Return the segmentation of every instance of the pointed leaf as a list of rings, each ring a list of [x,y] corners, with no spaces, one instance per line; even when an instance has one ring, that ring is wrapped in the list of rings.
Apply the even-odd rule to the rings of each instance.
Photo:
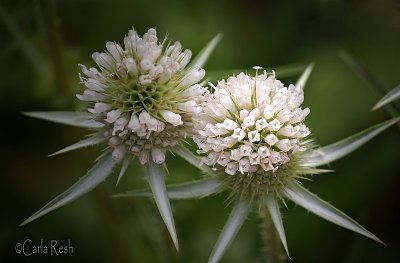
[[[191,164],[205,173],[211,175],[215,175],[215,172],[208,166],[204,164],[202,164],[201,159],[202,158],[195,155],[189,150],[185,147],[179,144],[171,150],[182,158],[187,161]]]
[[[88,113],[82,112],[53,111],[42,112],[23,112],[24,115],[40,119],[58,123],[75,126],[79,127],[90,128],[99,128],[104,126],[104,124],[97,122],[92,119],[93,115]]]
[[[124,175],[125,174],[128,167],[131,162],[131,161],[130,157],[126,157],[123,162],[121,168],[116,184],[116,188],[117,187],[121,179]]]
[[[295,85],[297,89],[304,90],[304,88],[311,73],[313,69],[314,65],[314,63],[310,63],[312,64],[309,64],[302,74],[298,80]]]
[[[76,143],[62,149],[54,153],[49,155],[50,156],[52,156],[60,154],[74,150],[81,148],[82,148],[95,145],[105,141],[106,138],[103,136],[99,135],[95,135],[80,141]]]
[[[372,110],[374,110],[378,109],[387,104],[398,99],[400,99],[400,85],[398,85],[389,92],[374,106]]]
[[[20,226],[24,225],[54,210],[71,202],[81,196],[85,194],[94,188],[108,177],[112,172],[113,168],[116,164],[112,158],[111,153],[109,153],[102,158],[101,158],[95,166],[87,172],[87,174],[63,193],[52,200],[42,208],[22,223]]]
[[[206,45],[194,59],[190,64],[189,67],[197,69],[198,68],[202,68],[215,48],[221,39],[223,34],[219,33]]]
[[[343,50],[339,50],[339,56],[363,81],[371,87],[378,91],[381,95],[382,96],[384,96],[387,92],[383,85],[382,85],[371,71],[364,66],[360,63],[352,56],[347,52]],[[392,117],[396,117],[400,115],[400,108],[396,105],[390,104],[386,104],[385,109]]]
[[[317,196],[307,190],[298,184],[294,183],[283,191],[284,195],[295,203],[315,214],[333,223],[350,230],[365,236],[383,244],[383,242],[377,237],[367,230],[354,220],[345,214]]]
[[[306,159],[308,159],[305,165],[314,167],[326,164],[332,162],[341,158],[354,151],[386,129],[400,121],[400,117],[397,117],[373,126],[365,130],[358,133],[347,138],[327,146],[322,147],[312,151],[307,155]]]
[[[276,198],[270,195],[266,195],[265,198],[269,213],[280,238],[283,245],[288,256],[290,258],[288,249],[287,244],[284,227],[283,224],[280,211],[278,202],[277,202]]]
[[[253,203],[242,200],[239,200],[235,205],[230,215],[228,220],[225,225],[214,247],[208,262],[211,263],[215,263],[219,261],[237,234],[239,230],[244,222],[250,211],[251,205]]]
[[[222,185],[219,181],[210,179],[200,180],[188,183],[179,184],[167,186],[167,194],[170,199],[183,199],[202,198],[213,194],[219,191]],[[113,197],[152,197],[153,195],[151,191],[147,189],[138,189],[140,190],[135,190],[122,193],[114,195]]]
[[[177,251],[179,250],[178,242],[173,218],[164,180],[164,173],[161,165],[156,164],[152,161],[149,161],[148,167],[149,173],[149,183],[156,203],[159,211],[163,219],[170,234]]]

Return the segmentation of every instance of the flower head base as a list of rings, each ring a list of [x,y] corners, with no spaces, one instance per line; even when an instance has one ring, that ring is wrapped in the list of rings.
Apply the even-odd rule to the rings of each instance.
[[[208,91],[197,84],[205,75],[204,69],[185,69],[193,54],[187,49],[183,51],[180,43],[176,42],[172,45],[166,46],[158,41],[156,30],[150,29],[141,38],[132,28],[124,40],[124,48],[113,42],[106,43],[107,52],[93,54],[93,59],[101,70],[80,65],[85,76],[80,76],[81,81],[85,84],[86,89],[82,95],[76,95],[81,100],[91,102],[91,106],[88,110],[93,116],[95,120],[105,125],[106,129],[104,134],[108,139],[110,147],[114,147],[113,158],[118,161],[122,160],[127,154],[137,156],[142,164],[147,163],[150,157],[157,164],[163,163],[165,159],[165,151],[176,145],[191,132],[191,115],[201,112],[202,95]]]
[[[292,85],[285,87],[280,81],[276,79],[274,74],[267,74],[264,70],[263,74],[252,77],[243,73],[219,82],[215,88],[215,92],[209,97],[201,115],[195,122],[199,133],[193,137],[200,148],[199,152],[208,155],[202,159],[206,165],[213,166],[215,170],[224,170],[223,181],[227,182],[227,187],[243,193],[243,185],[249,186],[256,191],[262,190],[262,192],[274,191],[282,185],[289,179],[297,176],[303,172],[299,160],[307,144],[306,138],[310,133],[303,120],[310,112],[308,108],[303,109],[299,108],[304,100],[303,91]]]

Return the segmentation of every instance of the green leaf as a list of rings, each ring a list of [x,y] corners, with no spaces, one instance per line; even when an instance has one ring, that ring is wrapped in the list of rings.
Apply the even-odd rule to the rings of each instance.
[[[296,76],[301,75],[304,70],[305,70],[306,66],[302,64],[289,64],[291,65],[273,66],[267,66],[263,67],[265,70],[269,72],[273,70],[275,71],[277,77],[280,78],[292,77]],[[230,76],[237,75],[242,72],[249,74],[254,76],[258,70],[245,68],[247,69],[242,69],[220,70],[207,70],[207,77],[208,77],[210,81],[214,81],[227,78]]]
[[[295,85],[297,89],[304,90],[305,86],[312,71],[314,66],[314,63],[310,63],[304,71],[298,80]]]
[[[221,39],[223,34],[219,33],[205,46],[193,60],[189,65],[190,68],[194,68],[196,69],[201,68],[204,66],[212,52],[213,52],[215,48]]]
[[[52,200],[42,208],[22,223],[20,226],[24,225],[52,211],[73,201],[79,197],[85,194],[94,188],[108,177],[112,172],[113,168],[116,164],[112,158],[111,152],[109,153],[99,160],[97,164],[88,171],[86,175],[64,192]]]
[[[384,244],[380,239],[373,234],[367,230],[354,220],[345,214],[317,196],[307,190],[298,184],[294,183],[285,189],[283,193],[287,198],[311,212],[323,218],[328,221],[372,239],[380,243]]]
[[[148,168],[149,182],[155,201],[159,211],[170,234],[174,244],[177,251],[179,251],[179,247],[174,222],[170,205],[164,180],[164,172],[162,166],[157,164],[150,160],[148,164]]]
[[[307,154],[305,158],[307,160],[305,164],[307,166],[317,167],[337,160],[345,156],[354,151],[379,134],[391,126],[399,122],[400,120],[400,116],[375,125],[367,129],[342,140],[327,146],[322,147],[314,150]]]
[[[389,92],[374,106],[372,110],[375,110],[380,108],[383,106],[400,98],[400,85],[398,85]]]
[[[289,258],[290,258],[286,239],[285,232],[282,220],[278,202],[275,197],[272,196],[267,194],[265,197],[265,200],[273,223],[277,231],[282,243]]]
[[[183,146],[179,144],[172,149],[173,152],[191,164],[205,173],[211,175],[216,175],[214,171],[208,166],[204,164],[202,164],[200,157],[197,156],[193,154],[190,150]]]
[[[104,136],[100,135],[95,135],[80,141],[76,143],[62,149],[54,153],[49,155],[50,156],[52,156],[60,154],[71,151],[77,149],[81,148],[95,145],[105,141],[106,138]]]
[[[372,73],[352,56],[347,52],[343,50],[339,50],[339,56],[365,83],[376,90],[382,96],[384,96],[387,92],[385,88],[383,86]],[[390,104],[386,104],[385,107],[386,110],[392,117],[396,117],[400,115],[400,108],[395,105]]]
[[[24,115],[32,117],[57,123],[86,128],[99,128],[104,126],[104,124],[97,122],[92,119],[93,115],[88,113],[80,112],[55,111],[42,112],[38,111],[39,112],[23,112]]]
[[[219,262],[219,261],[237,234],[244,222],[250,211],[251,205],[252,207],[252,202],[242,200],[236,201],[236,203],[230,215],[228,220],[225,225],[214,247],[208,262],[213,263]]]
[[[220,190],[222,185],[219,181],[211,179],[206,179],[204,180],[200,180],[188,183],[177,184],[173,185],[167,186],[167,194],[170,199],[183,199],[202,198],[216,193]],[[129,191],[112,196],[114,197],[151,197],[153,196],[152,192],[148,189],[141,189],[137,190]]]
[[[38,73],[43,70],[46,63],[44,56],[40,54],[33,41],[31,41],[29,36],[21,30],[15,18],[12,13],[4,9],[2,4],[0,4],[0,22],[4,28],[8,30],[11,34],[14,39],[13,39],[18,46],[25,55],[28,60],[36,71]]]
[[[116,184],[116,188],[117,187],[121,179],[124,175],[126,172],[128,167],[131,162],[131,158],[130,157],[126,157],[123,162],[121,168]]]

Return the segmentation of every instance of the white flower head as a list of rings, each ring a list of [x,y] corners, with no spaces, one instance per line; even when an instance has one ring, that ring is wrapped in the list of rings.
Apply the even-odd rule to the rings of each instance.
[[[193,136],[201,152],[213,156],[203,163],[217,168],[229,175],[261,175],[261,178],[267,177],[267,179],[276,178],[281,168],[287,173],[288,167],[292,160],[297,163],[297,155],[304,149],[305,139],[310,133],[304,122],[305,117],[310,113],[308,108],[302,109],[301,104],[304,99],[302,90],[296,88],[292,85],[285,87],[274,75],[265,73],[254,77],[242,73],[218,82],[214,93],[209,96],[200,114],[196,118],[196,129],[199,133]]]
[[[122,160],[126,154],[137,156],[142,164],[147,163],[150,157],[156,163],[163,163],[165,159],[165,152],[176,145],[188,134],[192,134],[192,116],[201,112],[203,99],[208,93],[207,89],[197,84],[204,77],[205,73],[204,69],[195,68],[185,69],[192,56],[191,50],[184,50],[179,42],[166,46],[158,40],[156,29],[149,29],[141,38],[133,28],[124,39],[124,46],[111,42],[107,42],[105,52],[96,52],[92,56],[97,65],[98,69],[80,65],[83,73],[80,77],[81,81],[86,87],[82,95],[76,95],[81,100],[91,102],[93,106],[87,110],[93,114],[93,120],[104,124],[109,131],[109,145],[115,149],[114,160]]]

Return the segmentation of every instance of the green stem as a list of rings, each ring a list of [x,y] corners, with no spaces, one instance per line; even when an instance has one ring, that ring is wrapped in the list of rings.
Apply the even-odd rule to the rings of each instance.
[[[5,26],[6,29],[10,32],[13,37],[15,41],[19,46],[36,72],[39,72],[43,68],[45,63],[36,49],[31,43],[18,26],[14,20],[4,8],[0,3],[0,23]]]
[[[59,32],[59,20],[57,17],[56,6],[54,0],[38,0],[38,4],[41,14],[43,17],[43,24],[48,45],[51,61],[54,68],[55,80],[56,87],[63,93],[67,92],[68,88],[68,82],[67,75],[65,70],[63,57],[62,50],[62,45],[61,38]]]
[[[281,263],[285,262],[287,258],[286,254],[283,249],[279,236],[275,228],[267,208],[265,205],[261,205],[259,212],[259,215],[262,221],[261,224],[261,231],[262,237],[264,244],[263,250],[265,257],[267,263]]]
[[[145,240],[150,246],[150,247],[155,253],[154,258],[155,256],[157,262],[173,262],[174,253],[176,256],[175,247],[171,244],[169,234],[164,226],[164,222],[160,219],[159,215],[154,213],[154,207],[151,207],[152,210],[150,210],[147,204],[143,204],[142,200],[137,201],[135,198],[135,201],[131,201],[134,205],[137,212],[137,217],[144,233]]]
[[[125,252],[130,250],[124,241],[124,237],[120,234],[124,231],[119,229],[118,220],[113,213],[113,208],[111,203],[107,192],[104,186],[100,186],[92,192],[97,210],[100,215],[99,217],[106,233],[107,234],[107,238],[112,249],[112,259],[121,262],[126,262],[131,260],[128,253]]]

